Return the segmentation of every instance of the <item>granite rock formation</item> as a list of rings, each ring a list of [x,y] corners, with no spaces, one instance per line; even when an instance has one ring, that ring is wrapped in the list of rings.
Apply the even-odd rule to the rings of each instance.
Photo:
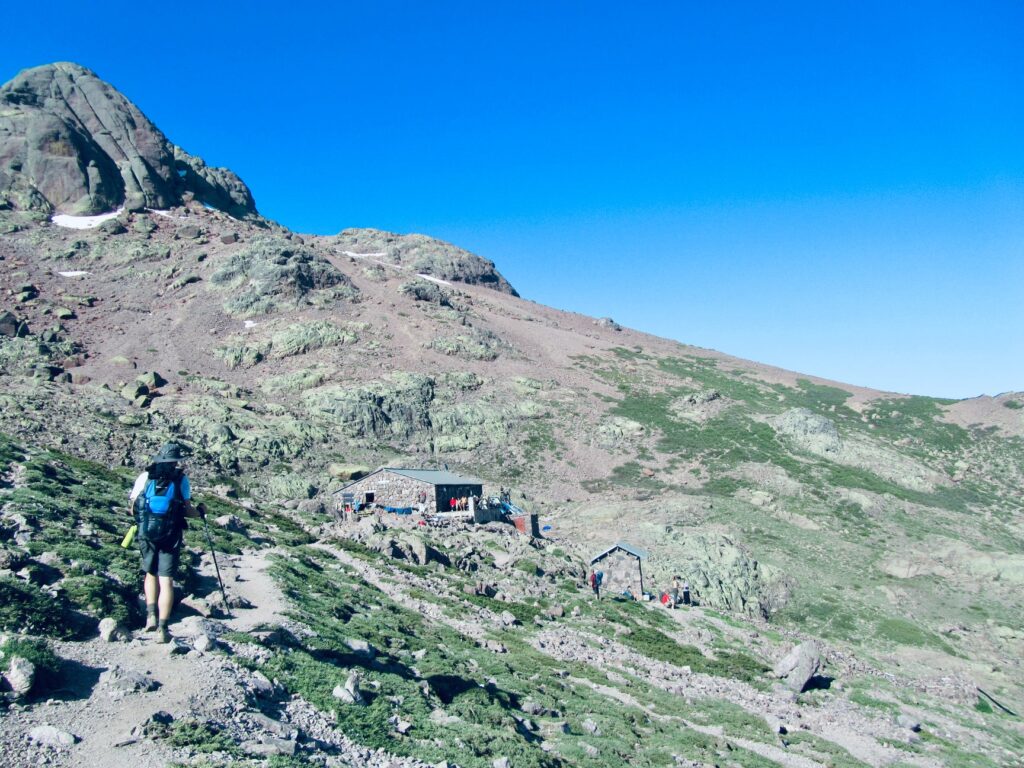
[[[72,63],[62,62],[24,70],[0,89],[0,207],[85,215],[102,213],[124,206],[129,210],[164,209],[181,204],[187,195],[239,218],[257,212],[250,191],[234,173],[226,169],[213,168],[170,143],[161,131],[127,98],[88,69]]]

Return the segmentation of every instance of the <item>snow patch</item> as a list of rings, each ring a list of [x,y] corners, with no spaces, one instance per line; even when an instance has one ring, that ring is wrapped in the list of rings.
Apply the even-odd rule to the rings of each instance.
[[[78,277],[85,276],[90,274],[90,272],[81,270],[73,270],[71,271],[58,271],[57,274],[63,277]]]
[[[244,323],[244,328],[249,329],[257,326],[259,324],[255,321],[249,320],[245,320]]]
[[[359,253],[348,251],[343,251],[342,253],[347,256],[354,258],[379,258],[384,257],[388,254],[386,252],[372,253]]]
[[[432,276],[420,273],[417,273],[417,277],[433,282],[440,285],[447,286],[452,286],[452,283]]]
[[[55,224],[62,227],[83,230],[96,228],[106,221],[115,218],[125,210],[123,206],[115,211],[92,216],[75,216],[64,214],[56,214],[50,220]]]

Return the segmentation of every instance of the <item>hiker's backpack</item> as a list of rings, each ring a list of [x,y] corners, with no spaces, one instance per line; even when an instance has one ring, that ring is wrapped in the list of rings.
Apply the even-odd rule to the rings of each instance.
[[[152,541],[161,541],[176,535],[181,528],[183,499],[181,489],[183,477],[181,471],[150,478],[136,502],[139,522],[139,537]]]

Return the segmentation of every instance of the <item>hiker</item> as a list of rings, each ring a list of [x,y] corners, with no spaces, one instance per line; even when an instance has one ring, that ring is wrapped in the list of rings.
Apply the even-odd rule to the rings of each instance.
[[[598,576],[597,572],[592,570],[589,579],[590,585],[597,599],[600,599],[600,580]]]
[[[671,599],[670,608],[676,609],[679,602],[680,582],[678,575],[675,575],[672,580]]]
[[[451,513],[452,512],[456,511],[457,502],[455,498],[456,497],[451,497],[449,504]]]
[[[688,606],[692,604],[691,603],[690,588],[688,582],[683,582],[683,604]]]
[[[193,508],[191,504],[191,490],[188,478],[178,464],[184,457],[179,446],[172,442],[164,445],[154,456],[150,464],[137,478],[130,494],[131,507],[137,519],[141,566],[144,576],[144,590],[147,614],[145,632],[157,632],[157,642],[164,643],[171,641],[167,625],[174,603],[173,578],[179,560],[183,532],[187,525],[185,517],[205,517],[205,506],[200,504]]]

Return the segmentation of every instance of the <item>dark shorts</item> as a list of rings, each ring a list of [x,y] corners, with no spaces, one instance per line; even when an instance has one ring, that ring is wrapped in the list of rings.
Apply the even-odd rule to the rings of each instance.
[[[181,536],[179,535],[168,539],[156,542],[145,539],[138,539],[141,558],[141,570],[147,574],[165,577],[173,577],[178,566],[181,544]]]

